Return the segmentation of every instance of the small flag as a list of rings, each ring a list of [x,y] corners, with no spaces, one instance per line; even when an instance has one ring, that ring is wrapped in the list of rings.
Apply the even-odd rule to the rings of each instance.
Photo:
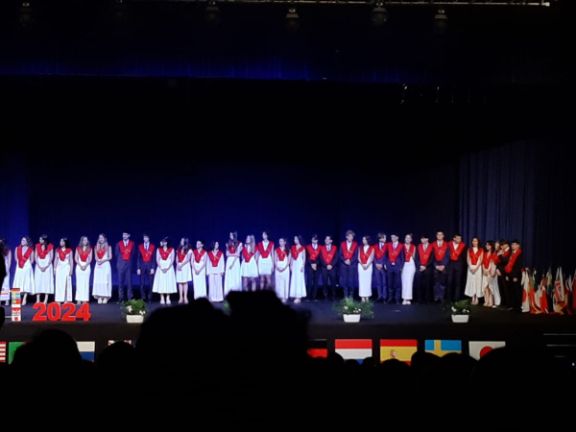
[[[309,341],[308,348],[307,352],[310,357],[315,358],[328,358],[328,351],[327,340],[321,339],[313,340]]]
[[[5,341],[0,341],[0,363],[6,363],[7,357],[7,342]]]
[[[24,342],[9,342],[8,345],[8,364],[11,364],[13,361],[15,353],[18,348],[24,344]]]
[[[339,354],[346,360],[350,359],[355,360],[364,360],[365,358],[372,357],[372,339],[335,339],[335,352]]]
[[[122,340],[124,341],[118,340],[108,340],[107,346],[113,345],[114,343],[119,342],[124,342],[130,345],[132,345],[132,340]]]
[[[407,339],[380,339],[380,361],[383,362],[387,360],[394,359],[410,364],[411,362],[412,355],[417,352],[417,340]]]
[[[441,357],[449,353],[462,353],[462,342],[459,340],[425,340],[425,351],[436,355]]]
[[[562,315],[564,315],[566,312],[568,300],[565,288],[563,274],[561,266],[556,272],[556,278],[554,283],[553,294],[553,312]]]
[[[507,346],[505,341],[469,341],[469,355],[475,359],[478,360],[485,356],[487,354],[494,349],[503,347]]]
[[[95,358],[95,342],[91,341],[84,341],[80,342],[77,342],[77,346],[81,356],[83,360],[89,361],[93,362]]]

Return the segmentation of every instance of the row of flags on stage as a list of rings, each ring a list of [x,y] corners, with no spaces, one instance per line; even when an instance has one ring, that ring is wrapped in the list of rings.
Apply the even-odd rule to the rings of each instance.
[[[556,270],[555,278],[553,275],[551,268],[540,276],[540,281],[537,286],[538,273],[534,270],[524,269],[522,276],[523,295],[522,300],[522,312],[534,314],[545,314],[576,315],[576,270],[573,276],[565,277],[561,267]]]

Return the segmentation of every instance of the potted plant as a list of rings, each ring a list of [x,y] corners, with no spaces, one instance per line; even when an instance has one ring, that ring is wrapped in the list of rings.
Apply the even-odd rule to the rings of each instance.
[[[123,310],[126,317],[126,321],[129,323],[142,323],[145,315],[146,315],[146,304],[144,300],[139,299],[137,300],[131,300],[124,302],[123,306]]]
[[[336,304],[336,309],[337,313],[343,317],[344,322],[351,323],[356,323],[360,322],[361,318],[367,319],[371,319],[374,315],[372,302],[359,302],[351,298],[343,298],[340,302]]]
[[[469,321],[469,317],[471,310],[471,304],[470,300],[461,300],[453,303],[451,307],[451,314],[452,322],[457,323],[466,323]]]

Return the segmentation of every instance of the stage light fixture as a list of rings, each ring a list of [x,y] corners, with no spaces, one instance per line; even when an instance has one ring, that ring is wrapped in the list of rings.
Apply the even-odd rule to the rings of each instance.
[[[384,24],[388,21],[389,15],[387,10],[384,6],[384,4],[382,1],[378,1],[372,10],[371,17],[372,24],[375,26],[380,26]]]
[[[215,0],[210,0],[207,4],[205,12],[205,17],[207,22],[213,24],[215,24],[219,23],[220,19],[220,10]]]
[[[295,7],[289,7],[286,16],[286,26],[288,30],[292,30],[293,31],[298,29],[299,28],[299,24],[300,18],[298,13]]]
[[[443,8],[439,8],[436,12],[434,16],[434,29],[435,33],[439,34],[443,34],[446,31],[448,22],[448,17],[445,9]]]

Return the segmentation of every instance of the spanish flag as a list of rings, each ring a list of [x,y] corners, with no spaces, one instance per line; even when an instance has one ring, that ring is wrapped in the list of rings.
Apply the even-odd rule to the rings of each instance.
[[[412,355],[417,352],[417,340],[409,339],[380,339],[380,361],[383,362],[387,360],[394,359],[410,364]]]

